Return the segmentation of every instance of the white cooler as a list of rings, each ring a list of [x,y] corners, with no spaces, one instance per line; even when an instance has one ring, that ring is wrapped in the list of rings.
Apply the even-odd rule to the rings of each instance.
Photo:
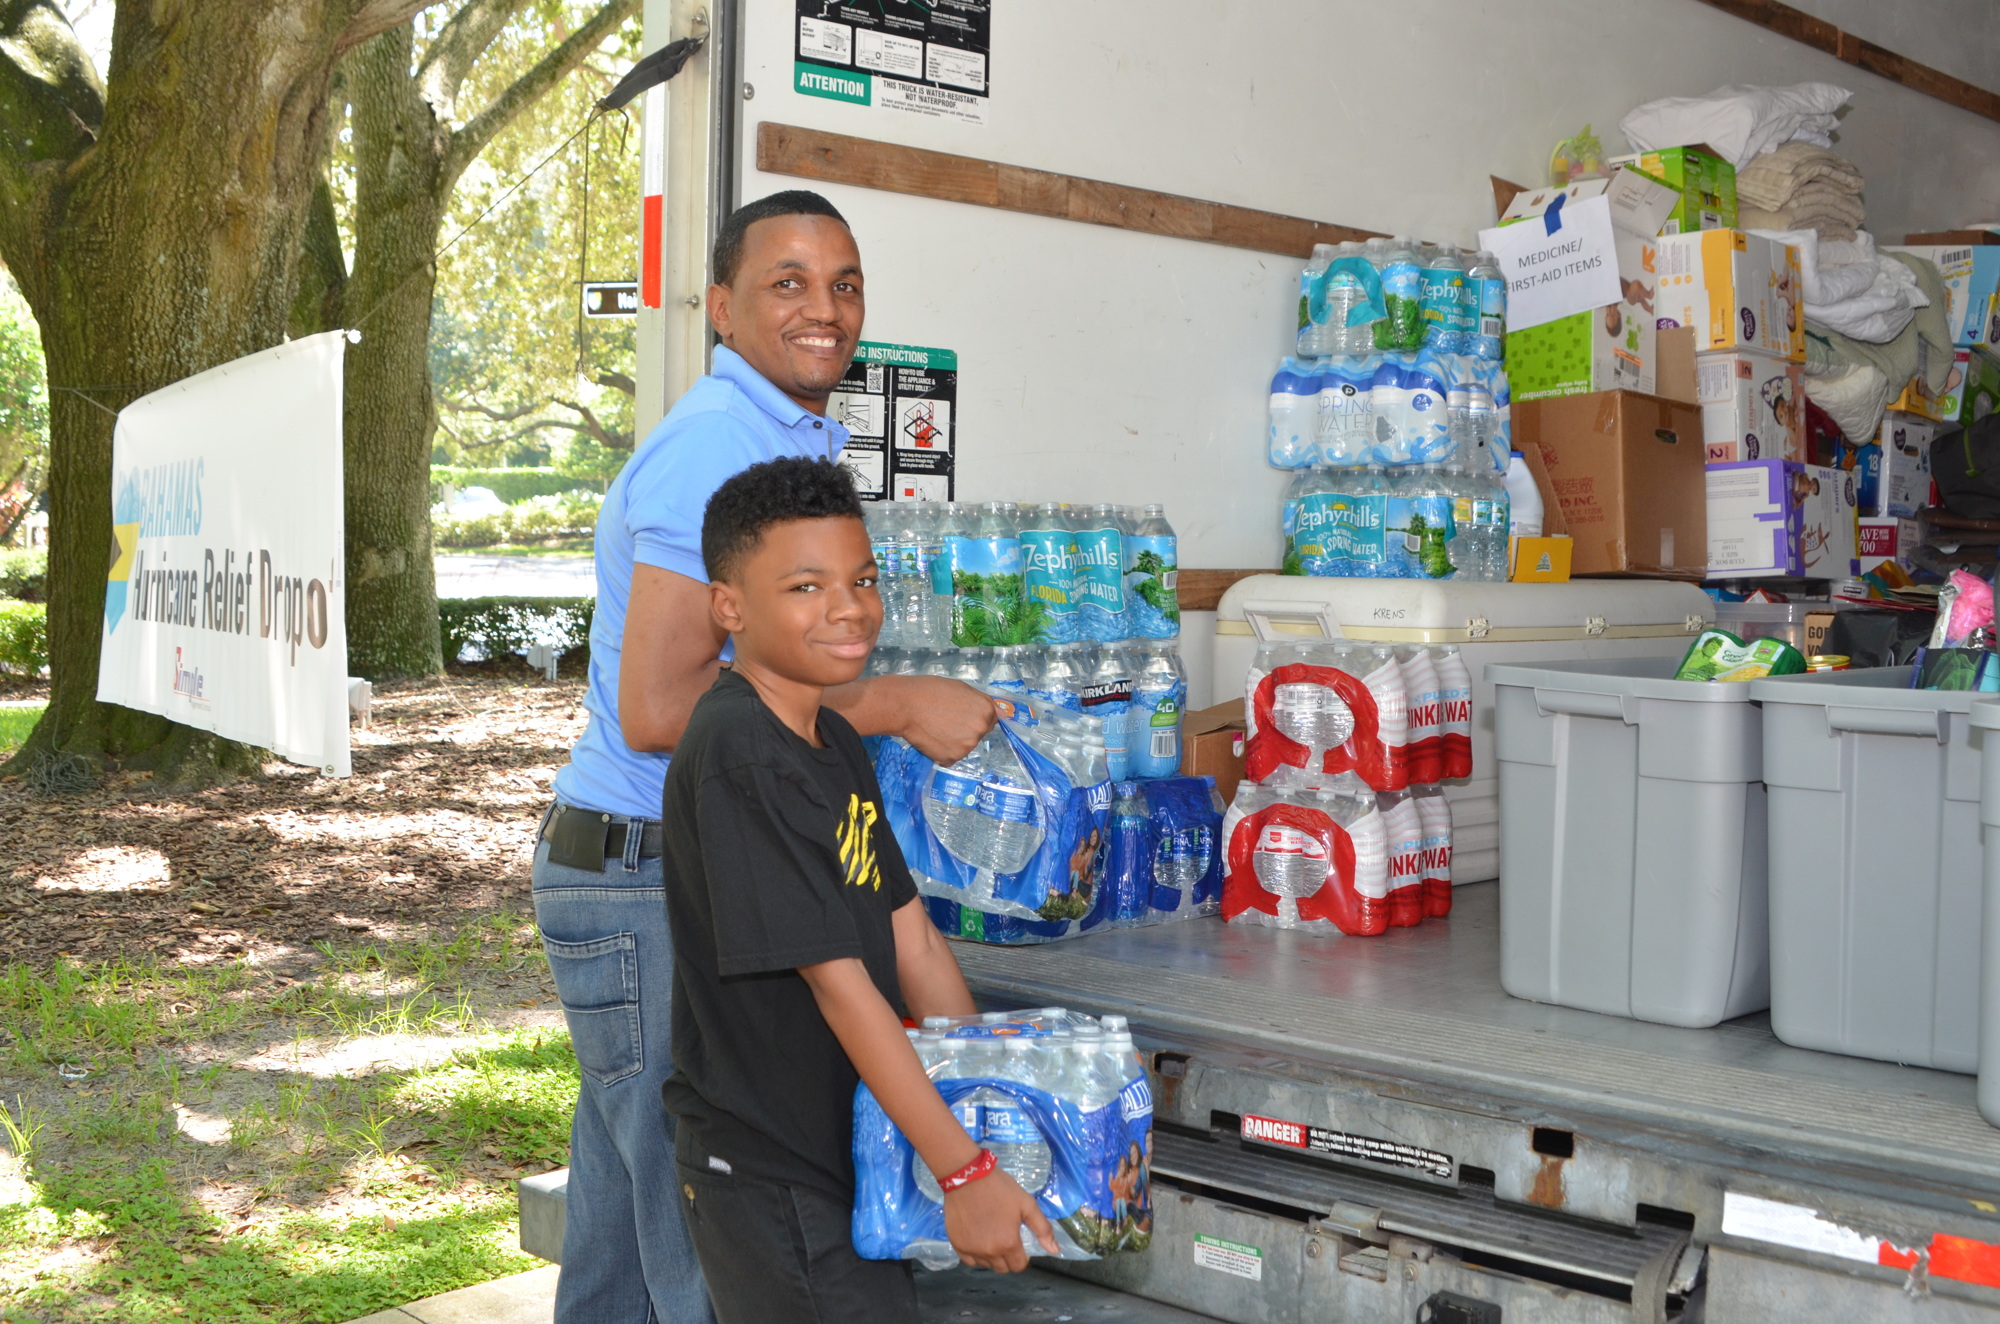
[[[1213,650],[1213,697],[1241,696],[1261,630],[1267,637],[1319,638],[1330,625],[1337,637],[1377,645],[1459,645],[1473,684],[1473,777],[1445,785],[1453,816],[1453,883],[1471,883],[1499,877],[1499,807],[1494,748],[1493,687],[1485,677],[1486,664],[1661,657],[1679,659],[1693,636],[1714,623],[1714,603],[1694,584],[1651,580],[1579,580],[1561,585],[1303,577],[1268,574],[1242,579],[1224,593],[1217,612]]]

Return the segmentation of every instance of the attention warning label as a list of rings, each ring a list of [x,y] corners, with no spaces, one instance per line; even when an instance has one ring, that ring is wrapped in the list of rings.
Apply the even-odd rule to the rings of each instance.
[[[854,475],[860,495],[867,500],[891,499],[947,501],[954,499],[955,412],[958,364],[954,351],[914,346],[861,342],[848,372],[828,400],[828,414],[849,430],[850,438],[839,459]]]
[[[801,94],[983,125],[988,121],[991,0],[796,0],[795,89]]]
[[[1239,1134],[1246,1140],[1326,1155],[1421,1171],[1439,1178],[1451,1178],[1456,1168],[1451,1155],[1403,1143],[1333,1131],[1294,1122],[1253,1115],[1243,1115]]]

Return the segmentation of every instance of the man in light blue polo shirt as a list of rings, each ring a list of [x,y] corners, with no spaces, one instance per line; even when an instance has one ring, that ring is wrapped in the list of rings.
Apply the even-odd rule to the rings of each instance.
[[[642,443],[608,491],[596,530],[597,604],[591,635],[587,728],[555,782],[556,801],[544,820],[532,870],[536,913],[583,1079],[573,1129],[564,1245],[555,1324],[688,1324],[713,1318],[680,1210],[671,1125],[662,1108],[660,1086],[667,1079],[672,958],[664,902],[658,821],[669,754],[726,655],[727,635],[710,619],[708,576],[699,551],[703,512],[716,487],[751,464],[785,456],[833,459],[846,443],[847,431],[825,416],[827,397],[846,372],[863,328],[864,300],[859,250],[841,215],[818,194],[791,190],[745,205],[727,219],[716,240],[706,311],[721,340],[711,367]],[[993,706],[974,689],[943,678],[890,676],[829,690],[825,698],[863,734],[897,734],[942,763],[962,759],[993,724]]]

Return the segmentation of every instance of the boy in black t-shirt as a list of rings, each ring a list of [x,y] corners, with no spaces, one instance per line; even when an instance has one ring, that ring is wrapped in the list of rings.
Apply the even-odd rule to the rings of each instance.
[[[941,1183],[949,1238],[967,1262],[1006,1272],[1027,1266],[1019,1228],[1025,1222],[1052,1254],[1052,1232],[1033,1200],[965,1133],[919,1064],[899,1016],[966,1015],[975,1009],[949,947],[929,922],[887,823],[870,761],[851,724],[821,702],[825,690],[857,680],[882,622],[875,561],[848,473],[827,462],[783,458],[749,468],[723,484],[708,503],[701,535],[714,619],[734,640],[734,661],[697,704],[668,769],[663,809],[665,885],[674,952],[671,1076],[662,1093],[677,1124],[677,1159],[684,1211],[720,1324],[802,1321],[916,1321],[917,1309],[908,1263],[859,1259],[850,1238],[852,1097],[863,1079]]]

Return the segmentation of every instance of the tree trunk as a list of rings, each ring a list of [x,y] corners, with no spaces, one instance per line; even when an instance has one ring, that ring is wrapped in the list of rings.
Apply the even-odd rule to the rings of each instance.
[[[95,702],[111,524],[111,412],[151,390],[282,341],[295,285],[303,225],[323,154],[332,71],[356,5],[335,0],[206,0],[199,4],[121,4],[115,14],[113,75],[98,129],[78,118],[74,151],[59,156],[41,139],[0,165],[0,250],[40,323],[52,393],[49,619],[52,702],[22,758],[52,749],[175,767],[191,756],[203,768],[242,763],[244,751],[161,719]],[[25,84],[0,82],[0,93],[16,96]]]
[[[370,679],[433,674],[442,670],[429,504],[429,463],[437,420],[427,366],[436,267],[432,257],[450,187],[443,174],[450,129],[439,122],[411,72],[413,35],[408,24],[372,39],[348,58],[345,75],[351,100],[355,170],[355,255],[344,297],[346,313],[363,338],[347,355],[345,389],[347,581],[346,612],[351,670]]]

